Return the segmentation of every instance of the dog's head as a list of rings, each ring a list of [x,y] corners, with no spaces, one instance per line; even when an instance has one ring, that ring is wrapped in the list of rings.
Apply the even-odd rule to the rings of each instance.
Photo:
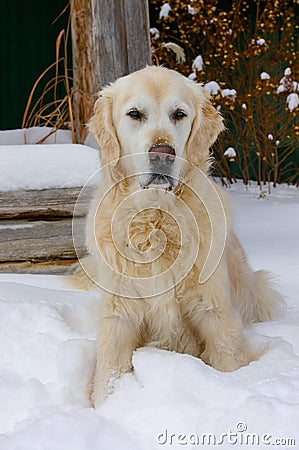
[[[220,131],[224,128],[221,117],[212,105],[206,92],[201,86],[188,79],[176,72],[162,67],[151,66],[121,78],[101,91],[95,106],[95,113],[89,124],[90,131],[94,134],[100,145],[102,165],[109,164],[116,165],[121,157],[134,155],[133,159],[135,166],[134,170],[142,187],[152,187],[156,186],[170,189],[174,187],[180,178],[182,161],[186,160],[205,171],[207,167],[207,161],[209,157],[209,149],[216,139]]]

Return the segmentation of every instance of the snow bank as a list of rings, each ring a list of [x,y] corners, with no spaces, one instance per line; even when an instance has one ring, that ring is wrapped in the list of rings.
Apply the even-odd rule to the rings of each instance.
[[[0,190],[39,189],[83,186],[88,179],[99,167],[98,150],[84,145],[68,144],[54,144],[50,145],[44,144],[39,145],[0,145]]]
[[[258,189],[254,187],[245,188],[240,182],[228,190],[233,202],[237,232],[248,253],[251,264],[255,269],[264,268],[272,271],[279,276],[278,288],[286,297],[289,306],[282,318],[277,321],[252,325],[246,334],[248,345],[262,353],[260,359],[232,373],[221,373],[193,357],[164,351],[149,347],[140,349],[133,355],[134,373],[123,376],[113,395],[96,411],[89,407],[88,384],[94,363],[97,314],[100,299],[97,292],[68,291],[63,277],[23,275],[0,275],[0,427],[0,450],[142,450],[194,448],[211,448],[214,441],[218,448],[244,449],[248,440],[250,448],[270,448],[289,439],[299,440],[299,370],[298,239],[299,216],[298,207],[298,189],[282,186],[258,201]],[[290,440],[283,448],[296,448]]]

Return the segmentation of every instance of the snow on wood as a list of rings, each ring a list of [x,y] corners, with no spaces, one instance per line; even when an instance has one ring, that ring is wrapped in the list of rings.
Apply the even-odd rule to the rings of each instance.
[[[82,187],[99,167],[98,156],[98,151],[87,146],[67,144],[35,145],[14,145],[15,140],[21,138],[19,130],[4,135],[8,145],[0,145],[0,272],[8,270],[19,271],[52,271],[55,264],[62,270],[76,260],[76,253],[73,246],[72,235],[72,218],[77,199]],[[85,188],[78,201],[76,212],[79,228],[82,227],[82,240],[79,244],[79,250],[82,255],[85,251],[83,226],[93,188],[91,183],[90,188]],[[37,129],[31,130],[37,139],[45,130]],[[39,263],[39,268],[34,264]],[[96,176],[94,182],[98,180]]]
[[[28,190],[33,189],[42,189],[64,187],[72,187],[83,186],[92,175],[96,172],[99,166],[98,150],[84,145],[63,144],[44,145],[0,145],[0,191],[24,189]]]
[[[72,140],[71,131],[67,130],[56,130],[51,127],[30,127],[32,128],[27,128],[12,130],[0,130],[0,145],[17,145],[36,144],[40,142],[47,144],[71,144]]]

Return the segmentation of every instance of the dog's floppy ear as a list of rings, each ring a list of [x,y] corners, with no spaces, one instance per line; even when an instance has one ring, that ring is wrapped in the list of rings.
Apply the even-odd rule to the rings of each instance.
[[[113,102],[112,95],[110,91],[111,88],[105,88],[98,94],[98,98],[95,104],[94,114],[88,125],[90,131],[96,138],[100,146],[100,153],[102,165],[108,164],[114,161],[113,165],[115,165],[120,157],[120,146],[113,123],[112,106]]]
[[[194,83],[192,87],[193,95],[194,101],[195,99],[196,116],[194,120],[186,148],[186,154],[188,161],[199,167],[205,167],[205,163],[208,161],[209,155],[209,149],[216,140],[220,132],[224,130],[223,119],[222,117],[213,106],[211,102],[208,94],[201,86]]]

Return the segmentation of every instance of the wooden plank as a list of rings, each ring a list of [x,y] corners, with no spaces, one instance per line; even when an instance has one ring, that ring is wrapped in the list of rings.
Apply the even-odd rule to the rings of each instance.
[[[78,265],[78,259],[70,259],[68,260],[57,260],[42,262],[19,261],[15,262],[0,262],[0,273],[20,273],[43,274],[62,275],[66,274],[70,274],[74,268]]]
[[[150,64],[150,41],[149,30],[150,28],[148,0],[124,0],[125,16],[127,49],[128,73],[130,73],[134,71],[145,67],[145,66]]]
[[[72,218],[53,221],[45,221],[11,220],[1,221],[0,228],[0,262],[33,261],[41,261],[75,259],[76,253],[73,246],[72,231]],[[79,242],[77,250],[81,257],[86,253],[85,246],[85,218],[76,218],[76,227],[79,232]]]
[[[93,26],[94,36],[94,43],[96,51],[96,62],[95,67],[97,71],[98,79],[96,86],[102,87],[122,76],[144,67],[150,63],[149,11],[148,4],[148,0],[91,0],[94,22]]]
[[[93,25],[92,29],[93,35],[93,41],[95,52],[95,60],[96,86],[97,90],[118,78],[128,73],[127,51],[126,42],[126,33],[125,14],[123,0],[91,0],[92,8]],[[137,7],[140,0],[133,0]]]
[[[144,67],[150,63],[151,59],[150,53],[149,16],[148,0],[70,0],[73,59],[74,94],[74,111],[77,143],[82,143],[86,135],[86,124],[92,113],[91,107],[93,106],[95,95],[102,87],[122,76]]]
[[[0,219],[19,218],[39,218],[72,217],[77,198],[82,188],[78,187],[76,188],[65,188],[41,190],[15,191],[0,191]],[[76,209],[76,215],[81,216],[86,215],[92,190],[84,190]]]

